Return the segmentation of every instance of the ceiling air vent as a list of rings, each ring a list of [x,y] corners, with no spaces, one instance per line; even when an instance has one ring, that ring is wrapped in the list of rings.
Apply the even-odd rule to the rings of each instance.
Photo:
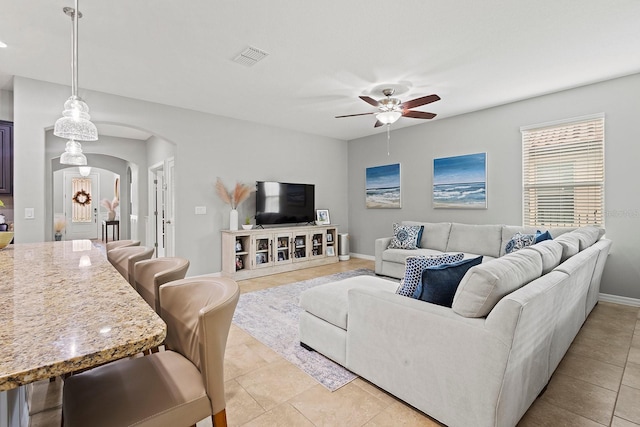
[[[234,60],[234,62],[247,66],[252,66],[259,61],[266,57],[268,53],[254,47],[250,46],[242,52]]]

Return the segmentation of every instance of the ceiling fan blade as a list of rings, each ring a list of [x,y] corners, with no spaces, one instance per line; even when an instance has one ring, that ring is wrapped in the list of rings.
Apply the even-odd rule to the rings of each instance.
[[[367,113],[363,113],[347,115],[335,116],[335,118],[339,118],[350,117],[359,116],[375,114],[374,112],[371,112]]]
[[[434,118],[437,114],[427,112],[415,111],[407,111],[403,112],[403,117],[407,117],[421,119],[430,119]]]
[[[400,105],[401,108],[407,110],[413,108],[431,103],[437,101],[441,99],[438,95],[434,94],[418,98],[405,102]]]
[[[382,126],[384,124],[380,121],[378,119],[374,125],[374,129],[376,127]]]
[[[370,97],[366,96],[360,96],[360,100],[361,99],[366,102],[373,106],[377,107],[379,106],[379,102],[376,100]]]

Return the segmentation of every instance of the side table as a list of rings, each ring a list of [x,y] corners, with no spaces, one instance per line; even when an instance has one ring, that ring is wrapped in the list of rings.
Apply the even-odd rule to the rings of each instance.
[[[119,220],[102,220],[102,240],[108,243],[108,230],[109,226],[112,226],[112,241],[119,240]]]

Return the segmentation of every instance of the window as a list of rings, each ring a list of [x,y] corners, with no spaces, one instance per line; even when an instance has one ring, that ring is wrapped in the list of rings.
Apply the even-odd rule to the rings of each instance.
[[[575,227],[590,224],[604,226],[604,114],[590,116],[542,125],[529,126],[521,128],[523,149],[523,224],[530,226],[558,226]]]

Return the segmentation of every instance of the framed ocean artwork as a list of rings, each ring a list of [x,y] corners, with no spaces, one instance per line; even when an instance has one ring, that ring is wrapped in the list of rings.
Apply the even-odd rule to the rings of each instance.
[[[400,163],[366,168],[366,190],[365,199],[367,208],[401,208],[401,186]]]
[[[486,192],[487,176],[487,158],[486,153],[473,154],[434,159],[433,166],[433,208],[454,208],[487,209],[487,196]]]

